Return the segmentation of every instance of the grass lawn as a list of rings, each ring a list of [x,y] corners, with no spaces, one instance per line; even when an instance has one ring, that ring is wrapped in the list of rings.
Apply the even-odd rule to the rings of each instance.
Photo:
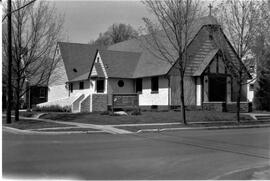
[[[41,118],[55,120],[67,121],[74,122],[87,123],[105,125],[128,124],[152,123],[156,123],[181,122],[181,112],[168,111],[166,112],[142,112],[142,115],[119,116],[101,115],[98,113],[78,113],[74,114],[66,113],[49,113],[45,115],[41,116]],[[220,121],[236,121],[236,113],[229,113],[209,111],[187,111],[187,121],[189,122]],[[253,119],[246,115],[241,115],[241,120],[251,120]]]
[[[194,127],[203,127],[220,126],[228,126],[239,125],[235,122],[231,122],[227,121],[229,122],[216,123],[212,122],[214,123],[200,124],[189,124],[186,126],[182,124],[176,125],[154,125],[136,126],[115,126],[115,128],[123,129],[126,130],[134,132],[136,132],[140,130],[147,129],[156,129],[173,128],[177,128]],[[260,124],[269,123],[269,121],[259,122],[261,121],[257,121],[255,122],[248,122],[240,123],[240,125],[250,125],[260,123]]]
[[[2,122],[3,126],[7,126],[15,128],[24,130],[25,129],[34,129],[45,128],[58,127],[62,127],[71,126],[69,125],[60,124],[54,123],[50,123],[42,121],[35,120],[29,119],[22,119],[16,122],[15,122],[13,118],[12,123],[13,124],[6,124],[6,118],[4,117],[2,117]]]
[[[262,114],[270,114],[270,111],[265,111],[259,110],[255,110],[251,113]]]

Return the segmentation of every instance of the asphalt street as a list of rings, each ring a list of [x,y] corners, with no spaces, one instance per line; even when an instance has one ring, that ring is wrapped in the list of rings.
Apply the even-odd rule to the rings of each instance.
[[[198,130],[180,131],[171,131],[155,133],[128,134],[122,135],[114,135],[105,133],[89,134],[53,135],[21,135],[3,132],[3,178],[9,178],[68,179],[164,179],[217,179],[221,178],[232,179],[254,179],[254,173],[249,170],[256,170],[257,175],[270,168],[270,128],[253,128],[251,129]]]

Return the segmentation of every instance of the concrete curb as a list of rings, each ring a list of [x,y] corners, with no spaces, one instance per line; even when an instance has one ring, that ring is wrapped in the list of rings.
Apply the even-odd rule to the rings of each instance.
[[[188,130],[209,130],[226,129],[233,129],[250,128],[259,128],[270,127],[270,124],[266,124],[262,125],[248,125],[232,126],[219,126],[203,127],[191,127],[175,128],[170,128],[154,129],[143,129],[139,130],[136,132],[134,133],[149,132],[158,132],[165,131]]]
[[[16,134],[32,134],[35,132],[27,130],[23,130],[19,129],[6,126],[2,126],[3,131],[5,131]]]
[[[270,166],[266,164],[259,164],[257,165],[256,165],[252,167],[248,167],[236,170],[231,171],[226,173],[222,175],[217,176],[209,180],[219,180],[221,179],[222,181],[224,177],[227,177],[234,174],[240,174],[247,171],[255,169],[260,169],[267,168]],[[267,178],[256,178],[259,179],[269,179]],[[252,179],[254,179],[253,177]],[[237,178],[236,180],[238,180]]]
[[[3,127],[3,131],[5,131],[16,134],[33,135],[54,135],[71,134],[82,134],[99,133],[107,133],[104,131],[60,131],[62,132],[56,131],[52,131],[48,132],[44,131],[40,131],[24,130],[18,129],[10,127],[4,126]]]

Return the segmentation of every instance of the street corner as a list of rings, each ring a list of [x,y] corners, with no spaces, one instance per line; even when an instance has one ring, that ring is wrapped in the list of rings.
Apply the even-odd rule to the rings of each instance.
[[[213,180],[269,180],[270,178],[270,165],[268,164],[266,165],[261,165],[252,167],[244,168],[232,171],[220,176],[213,178]]]

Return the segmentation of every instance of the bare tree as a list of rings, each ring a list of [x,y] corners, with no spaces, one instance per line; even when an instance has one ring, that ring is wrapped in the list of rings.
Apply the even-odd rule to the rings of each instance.
[[[12,3],[13,9],[23,8],[13,13],[12,22],[12,48],[13,68],[12,85],[15,92],[16,103],[15,110],[15,121],[19,120],[19,116],[20,100],[25,93],[29,90],[30,86],[26,86],[27,81],[32,86],[39,86],[47,83],[52,71],[55,67],[58,61],[55,57],[56,44],[61,32],[63,21],[63,17],[57,15],[54,7],[49,4],[49,2],[41,1],[25,6],[25,4],[29,4],[29,0],[17,0]],[[3,44],[7,44],[7,40],[4,33]],[[4,49],[4,55],[8,52]]]
[[[117,43],[134,38],[135,38],[138,36],[138,32],[130,25],[126,25],[126,24],[121,23],[119,24],[115,24],[111,25],[105,33],[100,33],[98,39],[94,41],[91,41],[90,44],[93,44],[102,46],[106,47],[113,44]]]
[[[176,67],[179,73],[180,79],[179,83],[180,87],[181,116],[184,124],[187,124],[186,119],[185,109],[184,88],[184,78],[187,61],[189,56],[186,50],[189,41],[190,28],[195,19],[198,12],[198,3],[191,0],[169,0],[163,1],[147,0],[142,2],[147,6],[157,19],[157,24],[146,18],[143,19],[145,23],[146,27],[147,36],[142,36],[142,41],[144,41],[149,51],[162,60],[167,62]]]
[[[256,56],[257,64],[256,70],[257,78],[256,84],[254,92],[254,103],[257,109],[264,110],[270,110],[270,55],[270,0],[266,1],[262,1],[260,5],[260,19],[258,29],[259,27],[259,29],[256,35],[256,39],[254,45],[252,46],[252,50]]]
[[[251,72],[250,67],[254,67],[256,63],[254,58],[252,62],[251,60],[245,57],[249,55],[254,57],[254,52],[252,52],[252,47],[261,28],[264,21],[262,21],[262,6],[261,2],[257,1],[248,0],[244,1],[232,0],[223,0],[217,7],[215,13],[223,27],[227,36],[236,52],[238,57],[237,58],[241,61],[238,63],[235,62],[233,74],[238,86],[237,97],[237,109],[236,111],[238,124],[240,121],[240,109],[241,93],[243,85],[247,84],[251,81],[246,81],[251,78],[247,72]],[[225,46],[220,48],[226,48]],[[248,59],[250,61],[244,61]],[[253,79],[257,79],[254,76]],[[219,41],[223,41],[222,39]]]
[[[236,0],[222,0],[215,10],[214,14],[218,17],[219,21],[222,25],[225,32],[233,46],[236,51],[241,59],[249,53],[251,53],[250,48],[252,43],[254,39],[254,34],[257,30],[257,26],[259,15],[258,7],[259,3],[255,1],[249,0],[242,1]]]

